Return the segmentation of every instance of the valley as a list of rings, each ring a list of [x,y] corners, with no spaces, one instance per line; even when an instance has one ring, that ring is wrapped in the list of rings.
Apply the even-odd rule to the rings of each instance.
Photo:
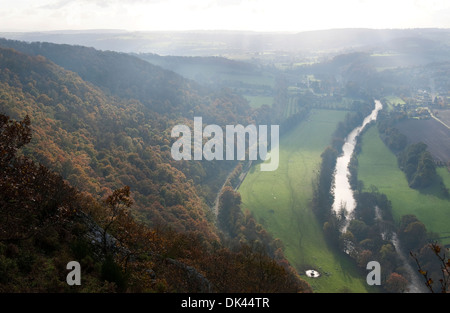
[[[109,276],[105,285],[98,268],[117,265],[119,273],[127,273],[127,261],[115,256],[112,265],[94,255],[74,230],[58,229],[43,238],[38,236],[21,245],[14,242],[12,248],[0,240],[0,251],[10,251],[0,261],[13,262],[21,289],[37,262],[25,266],[13,255],[30,255],[51,267],[65,262],[64,258],[83,256],[82,265],[90,267],[93,290],[172,292],[210,291],[215,292],[304,292],[333,293],[404,292],[408,274],[389,237],[398,233],[398,241],[402,247],[419,253],[419,258],[427,267],[437,268],[424,249],[433,241],[450,248],[450,134],[448,128],[450,105],[450,44],[447,30],[379,30],[353,29],[284,34],[235,32],[97,33],[58,36],[43,33],[9,34],[11,38],[30,41],[0,39],[0,112],[16,121],[31,119],[32,138],[18,153],[53,171],[79,192],[71,204],[103,226],[108,204],[114,208],[113,195],[121,194],[128,211],[111,230],[125,250],[136,251],[138,261],[127,275],[130,285]],[[279,166],[275,171],[261,171],[259,160],[246,169],[247,161],[174,157],[170,147],[180,139],[170,134],[173,127],[180,124],[191,130],[208,125],[224,129],[225,125],[280,125]],[[356,199],[354,217],[350,220],[331,203],[343,194],[333,172],[348,136],[372,110],[375,98],[381,100],[379,118],[368,125],[357,138],[356,150],[348,156],[350,176],[342,168]],[[384,271],[381,286],[368,286],[366,263],[380,261]],[[8,190],[2,204],[19,203],[13,190]],[[9,224],[0,215],[0,230],[6,232]],[[9,173],[11,165],[4,165],[2,170]],[[155,279],[140,272],[154,273]],[[196,273],[196,279],[183,273]],[[430,270],[436,282],[436,271]],[[64,241],[75,237],[77,242]]]
[[[259,172],[256,165],[252,168],[239,189],[242,197],[243,208],[251,211],[274,236],[280,239],[284,243],[288,260],[292,263],[301,275],[305,275],[305,270],[314,269],[321,273],[320,279],[303,277],[310,283],[316,292],[340,292],[344,291],[359,292],[365,292],[367,287],[363,278],[356,270],[346,257],[328,245],[322,232],[322,228],[311,209],[311,204],[313,196],[313,184],[320,166],[320,155],[330,142],[331,136],[339,122],[343,120],[347,112],[330,110],[312,110],[307,119],[284,136],[280,144],[280,165],[278,170],[274,172]]]

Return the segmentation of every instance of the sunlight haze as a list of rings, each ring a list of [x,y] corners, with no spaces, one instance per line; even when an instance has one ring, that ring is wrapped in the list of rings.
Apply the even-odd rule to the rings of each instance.
[[[26,1],[22,0],[0,0],[0,31],[40,31],[61,30],[114,29],[150,31],[172,30],[239,30],[262,31],[302,31],[337,28],[450,28],[450,2],[446,0],[399,0],[395,1],[383,0],[336,0],[299,1],[281,0],[277,1],[267,0],[230,0],[226,1],[208,0],[197,0],[193,1],[171,0],[166,1],[156,0],[147,1],[141,0],[97,0],[93,1],[81,0],[76,1],[64,0]]]

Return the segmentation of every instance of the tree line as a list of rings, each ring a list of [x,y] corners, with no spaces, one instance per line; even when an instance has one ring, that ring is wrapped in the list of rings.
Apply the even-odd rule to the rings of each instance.
[[[422,142],[408,144],[406,136],[399,131],[395,126],[395,123],[406,117],[401,113],[391,113],[383,112],[380,116],[379,121],[377,124],[380,135],[380,137],[386,145],[388,147],[396,154],[399,167],[405,174],[411,188],[422,189],[431,185],[437,180],[436,166],[431,154],[427,149],[427,145]]]

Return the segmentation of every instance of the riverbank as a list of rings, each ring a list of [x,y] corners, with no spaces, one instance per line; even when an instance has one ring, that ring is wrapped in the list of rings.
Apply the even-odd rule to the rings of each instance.
[[[313,109],[308,119],[303,121],[280,139],[280,166],[275,172],[262,172],[254,165],[243,182],[239,189],[242,199],[242,208],[250,210],[258,220],[275,238],[279,238],[284,244],[286,257],[304,279],[310,283],[315,292],[369,292],[365,279],[357,270],[350,259],[329,247],[324,238],[322,227],[311,209],[311,203],[313,196],[313,182],[317,176],[321,160],[320,156],[329,143],[338,123],[344,120],[348,111],[326,110]],[[316,269],[321,273],[321,277],[306,277],[305,270]]]
[[[404,173],[398,168],[396,156],[387,148],[380,138],[376,127],[372,127],[362,136],[362,142],[361,151],[358,157],[358,179],[362,181],[366,190],[369,190],[371,186],[375,186],[380,192],[386,195],[392,204],[393,216],[396,221],[399,221],[401,216],[408,214],[415,214],[419,220],[423,222],[429,231],[439,234],[443,237],[448,236],[450,221],[449,209],[450,205],[450,200],[441,197],[437,191],[432,189],[419,190],[410,188]],[[450,237],[442,240],[442,244],[450,244]],[[442,172],[446,171],[445,167]]]

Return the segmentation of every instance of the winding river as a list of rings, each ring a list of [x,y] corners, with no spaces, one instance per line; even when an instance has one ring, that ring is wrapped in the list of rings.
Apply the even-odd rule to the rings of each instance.
[[[352,217],[352,214],[356,206],[353,191],[350,185],[349,179],[350,173],[348,167],[356,145],[356,139],[367,124],[377,119],[378,113],[382,108],[381,102],[375,99],[375,107],[371,113],[365,118],[362,124],[354,129],[347,137],[343,146],[343,153],[337,160],[334,175],[334,197],[333,210],[338,214],[342,208],[345,208],[347,225],[345,225],[343,231],[345,231]],[[411,266],[402,250],[396,233],[392,233],[392,237],[391,240],[400,258],[405,265],[405,269],[408,273],[411,280],[408,285],[408,292],[417,293],[426,291],[417,274]],[[381,215],[377,206],[375,209],[377,219],[381,219]],[[381,234],[384,236],[387,234]]]
[[[343,153],[337,159],[334,175],[334,198],[333,209],[336,213],[340,212],[341,208],[345,208],[348,222],[356,206],[353,191],[350,185],[349,179],[350,173],[348,167],[356,145],[356,139],[363,129],[371,122],[377,120],[378,112],[382,109],[382,105],[379,100],[375,100],[375,107],[370,114],[366,116],[362,124],[354,129],[352,131],[347,137],[343,146]]]

